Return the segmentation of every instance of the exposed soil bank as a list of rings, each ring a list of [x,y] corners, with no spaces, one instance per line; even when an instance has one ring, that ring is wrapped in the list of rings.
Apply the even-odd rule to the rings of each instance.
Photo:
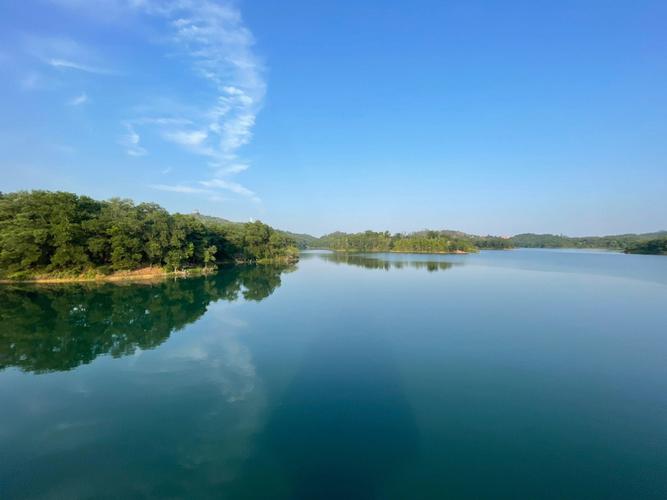
[[[63,283],[86,282],[140,281],[159,280],[168,277],[180,277],[197,276],[214,272],[217,268],[183,270],[171,272],[161,267],[147,267],[130,271],[120,271],[109,274],[96,274],[93,272],[70,276],[46,275],[23,279],[1,279],[0,283],[4,284],[23,283]]]
[[[206,275],[218,272],[219,267],[214,266],[207,268],[193,268],[174,271],[169,271],[162,267],[147,267],[129,271],[119,271],[109,274],[100,273],[93,270],[77,275],[50,274],[38,275],[29,278],[9,279],[0,279],[0,284],[33,283],[52,283],[101,282],[108,282],[157,281],[169,277],[182,278]],[[275,259],[264,259],[256,262],[238,261],[220,263],[221,265],[268,264],[295,264],[299,258],[287,257]]]

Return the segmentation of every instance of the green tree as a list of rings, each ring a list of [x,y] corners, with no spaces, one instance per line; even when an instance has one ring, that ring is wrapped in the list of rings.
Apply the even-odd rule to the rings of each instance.
[[[214,245],[213,245],[206,247],[204,250],[204,258],[203,256],[204,265],[205,269],[208,269],[209,264],[213,263],[215,260],[215,256],[217,252],[217,247]]]

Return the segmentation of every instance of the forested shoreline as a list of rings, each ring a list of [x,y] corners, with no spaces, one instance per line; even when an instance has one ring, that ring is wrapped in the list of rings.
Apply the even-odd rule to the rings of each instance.
[[[425,230],[411,233],[396,233],[368,231],[357,233],[334,232],[308,244],[314,248],[323,248],[343,252],[395,252],[418,253],[469,253],[481,250],[501,250],[517,248],[554,248],[605,249],[628,253],[657,254],[662,255],[667,254],[667,231],[653,233],[587,237],[571,237],[560,235],[528,233],[507,237],[473,235],[457,231],[442,230],[438,231]]]
[[[367,231],[359,233],[351,233],[335,232],[322,237],[314,244],[319,247],[344,252],[385,252],[408,253],[441,253],[445,254],[458,253],[472,253],[477,252],[481,249],[508,249],[513,247],[510,239],[491,236],[476,236],[454,231],[436,231],[426,230],[409,233],[396,233]]]
[[[594,249],[604,249],[622,251],[629,253],[634,248],[652,241],[667,241],[667,231],[658,231],[660,232],[637,234],[627,234],[603,236],[595,236],[571,237],[562,235],[546,234],[538,234],[528,233],[515,235],[510,238],[513,243],[516,247],[529,248],[571,248]]]
[[[51,277],[97,277],[145,268],[158,268],[168,272],[198,269],[206,271],[223,262],[235,262],[239,263],[292,261],[298,259],[298,250],[293,239],[261,222],[226,224],[205,221],[195,215],[171,214],[157,204],[151,203],[136,204],[130,200],[116,198],[106,201],[98,201],[88,197],[65,192],[31,191],[0,194],[0,278],[17,280]]]
[[[625,253],[633,254],[656,255],[667,255],[667,237],[663,238],[652,239],[631,244],[625,249]]]

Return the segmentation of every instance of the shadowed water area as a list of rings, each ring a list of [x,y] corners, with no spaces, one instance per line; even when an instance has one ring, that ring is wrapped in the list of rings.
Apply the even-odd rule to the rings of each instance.
[[[587,251],[513,250],[466,255],[342,254],[307,252],[295,267],[253,266],[227,268],[212,276],[141,284],[12,285],[0,287],[0,498],[584,498],[667,498],[667,258]]]

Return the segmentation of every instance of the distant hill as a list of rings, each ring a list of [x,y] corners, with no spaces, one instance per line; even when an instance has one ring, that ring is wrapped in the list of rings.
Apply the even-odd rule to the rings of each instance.
[[[287,231],[277,229],[276,231],[281,234],[290,238],[295,241],[298,248],[304,249],[313,247],[318,240],[319,239],[309,234],[301,233],[294,233]],[[223,218],[195,213],[191,215],[205,224],[221,226],[231,226],[242,225],[243,223],[231,221]]]
[[[243,223],[234,222],[223,218],[205,215],[196,212],[191,214],[192,217],[201,221],[202,223],[209,224],[225,226],[232,225],[238,225]]]
[[[308,234],[302,233],[293,233],[288,231],[278,230],[280,232],[285,235],[293,239],[296,243],[298,248],[303,249],[312,248],[316,247],[317,243],[319,240],[318,238]]]
[[[528,233],[516,235],[510,238],[513,243],[516,247],[533,248],[597,248],[623,251],[634,245],[651,240],[667,237],[667,231],[659,231],[659,232],[636,234],[631,233],[618,235],[600,236],[572,237],[561,235]]]

